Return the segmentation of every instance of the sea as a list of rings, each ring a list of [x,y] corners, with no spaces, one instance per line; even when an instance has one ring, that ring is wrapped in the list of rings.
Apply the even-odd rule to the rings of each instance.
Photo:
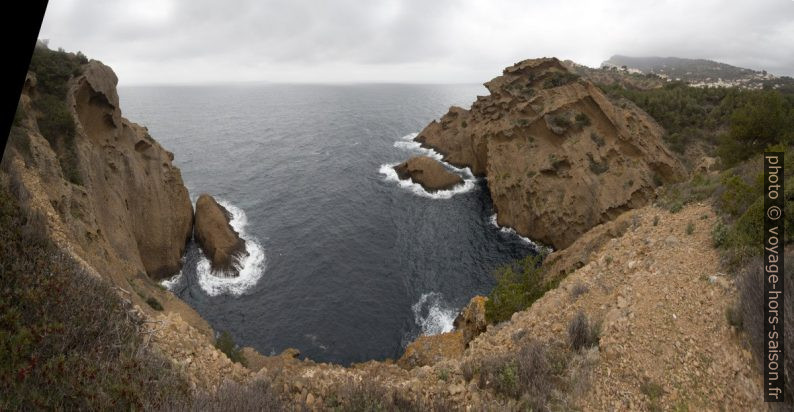
[[[194,203],[202,192],[212,195],[233,214],[231,225],[245,241],[248,257],[237,261],[241,276],[229,279],[212,272],[208,261],[194,242],[188,246],[182,271],[162,283],[196,310],[218,331],[228,331],[240,346],[251,346],[267,356],[293,347],[310,360],[348,365],[357,362],[400,358],[407,344],[420,335],[430,335],[451,331],[456,314],[475,295],[488,293],[495,286],[494,269],[536,251],[536,245],[507,228],[498,228],[486,181],[467,170],[444,165],[464,178],[464,183],[448,191],[429,193],[410,181],[400,181],[391,167],[415,155],[442,156],[412,141],[419,131],[454,105],[466,107],[487,90],[481,85],[342,84],[338,85],[235,84],[195,86],[122,86],[119,90],[124,117],[147,127],[151,135],[173,154]]]

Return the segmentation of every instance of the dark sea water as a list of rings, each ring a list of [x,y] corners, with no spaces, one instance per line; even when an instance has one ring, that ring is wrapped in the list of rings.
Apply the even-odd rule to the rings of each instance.
[[[533,252],[532,245],[491,223],[493,209],[483,181],[472,179],[467,170],[456,170],[468,180],[465,187],[432,197],[416,186],[398,182],[387,167],[421,151],[407,139],[454,104],[468,107],[478,94],[488,93],[481,85],[357,85],[335,86],[307,85],[237,85],[233,86],[127,87],[120,88],[123,116],[148,127],[151,134],[171,152],[194,201],[202,191],[215,195],[236,216],[232,224],[244,236],[250,254],[238,279],[221,279],[210,273],[206,259],[194,244],[188,250],[183,271],[167,285],[219,330],[228,330],[238,343],[271,355],[293,346],[313,360],[342,363],[400,357],[405,344],[421,333],[438,333],[449,329],[456,312],[474,295],[488,293],[495,283],[490,273],[497,266]]]

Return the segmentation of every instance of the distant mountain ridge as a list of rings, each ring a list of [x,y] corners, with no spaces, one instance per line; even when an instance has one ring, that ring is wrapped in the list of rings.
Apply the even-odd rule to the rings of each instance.
[[[652,73],[667,79],[683,81],[696,86],[735,86],[753,89],[759,89],[767,85],[774,87],[776,84],[786,82],[788,78],[780,78],[766,72],[734,66],[728,64],[705,59],[692,59],[673,57],[635,57],[619,55],[614,55],[602,63],[601,66],[621,68],[625,66],[629,71],[635,70],[645,73]]]

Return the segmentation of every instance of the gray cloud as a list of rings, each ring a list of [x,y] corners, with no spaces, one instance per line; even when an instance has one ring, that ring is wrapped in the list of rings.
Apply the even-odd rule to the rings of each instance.
[[[784,75],[794,74],[794,0],[759,0],[737,4],[711,0],[690,1],[678,0],[635,1],[621,0],[603,4],[590,1],[452,0],[374,0],[370,1],[270,0],[117,0],[100,2],[88,0],[51,0],[39,37],[51,39],[51,46],[81,51],[114,67],[124,84],[247,81],[328,82],[386,81],[393,82],[483,82],[499,74],[503,67],[526,57],[555,56],[595,66],[613,54],[672,56],[710,59]]]

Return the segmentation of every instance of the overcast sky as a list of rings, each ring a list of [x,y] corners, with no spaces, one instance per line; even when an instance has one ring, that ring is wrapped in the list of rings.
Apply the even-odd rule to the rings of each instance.
[[[711,0],[604,1],[526,0],[216,0],[50,0],[39,38],[50,39],[50,47],[82,52],[113,67],[123,84],[202,83],[249,81],[296,82],[357,82],[482,83],[499,74],[504,67],[524,58],[554,56],[595,67],[614,54],[706,58],[744,67],[767,70],[775,74],[794,75],[794,0],[715,1]]]

